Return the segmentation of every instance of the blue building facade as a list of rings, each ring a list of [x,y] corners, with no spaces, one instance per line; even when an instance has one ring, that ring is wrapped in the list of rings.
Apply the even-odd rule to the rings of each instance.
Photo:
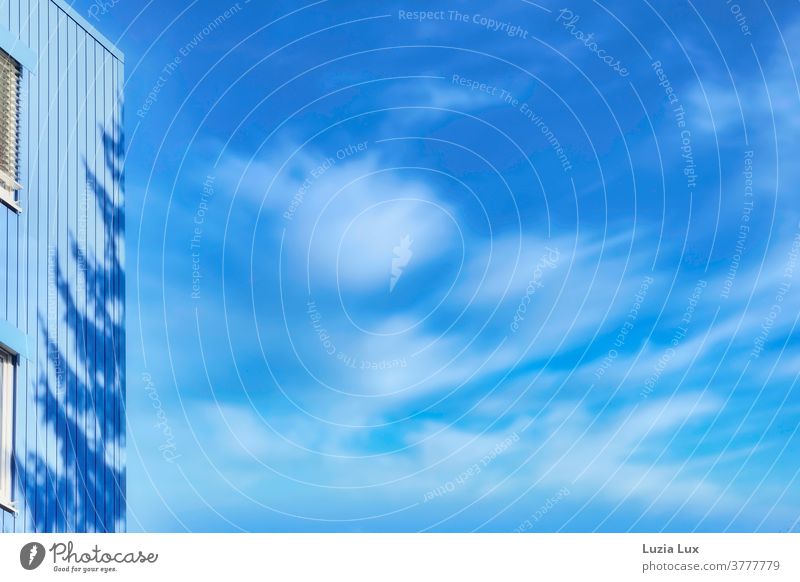
[[[0,3],[0,55],[5,59],[0,86],[0,250],[0,528],[4,532],[125,531],[125,393],[123,156],[122,111],[123,58],[120,52],[61,0],[6,0]]]

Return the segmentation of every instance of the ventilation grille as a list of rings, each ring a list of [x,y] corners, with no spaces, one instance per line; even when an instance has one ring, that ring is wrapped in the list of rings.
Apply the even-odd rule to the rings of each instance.
[[[19,137],[19,109],[21,70],[19,63],[8,54],[0,49],[0,181],[5,190],[12,193],[22,187],[17,182],[18,177]]]

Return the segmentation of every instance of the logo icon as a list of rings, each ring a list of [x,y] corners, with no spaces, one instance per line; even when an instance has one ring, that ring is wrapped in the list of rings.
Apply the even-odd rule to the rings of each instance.
[[[413,255],[411,248],[413,241],[408,234],[401,239],[398,246],[393,247],[394,256],[392,260],[390,286],[390,294],[403,274],[404,269],[409,263]]]
[[[44,560],[46,552],[44,546],[37,542],[30,542],[23,546],[20,552],[20,562],[23,568],[27,570],[33,570],[40,566]]]

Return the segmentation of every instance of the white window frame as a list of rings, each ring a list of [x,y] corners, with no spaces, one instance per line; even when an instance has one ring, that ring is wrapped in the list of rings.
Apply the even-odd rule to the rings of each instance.
[[[0,201],[9,207],[18,214],[23,210],[17,198],[16,192],[22,189],[22,186],[16,182],[13,178],[11,178],[0,169]]]
[[[0,347],[0,508],[13,512],[17,512],[13,502],[13,479],[12,472],[14,412],[14,356]]]
[[[16,85],[8,96],[13,99],[12,110],[4,119],[9,126],[7,130],[9,135],[0,135],[0,141],[13,140],[14,153],[8,161],[13,167],[4,168],[0,163],[0,201],[17,213],[22,213],[22,208],[19,202],[18,191],[24,187],[16,181],[20,160],[19,144],[20,136],[20,117],[23,67],[20,62],[4,50],[0,49],[0,72],[7,80],[16,79]],[[10,70],[14,71],[13,75],[9,74]]]

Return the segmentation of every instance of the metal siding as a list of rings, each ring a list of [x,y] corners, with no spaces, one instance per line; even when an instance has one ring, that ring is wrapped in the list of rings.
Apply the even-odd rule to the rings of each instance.
[[[39,130],[39,101],[40,75],[26,74],[24,78],[27,90],[22,101],[23,126],[28,128],[21,134],[22,165],[26,187],[22,194],[26,209],[25,218],[27,225],[27,296],[26,332],[30,338],[39,338],[40,331],[38,305],[38,292],[40,255],[38,251],[39,231],[38,223],[42,205],[38,192],[40,135]],[[26,363],[27,371],[25,379],[25,396],[23,400],[18,382],[18,402],[23,402],[26,411],[36,402],[37,366],[39,359],[40,341],[36,341],[30,362]],[[25,414],[25,440],[17,440],[17,450],[23,449],[28,454],[38,455],[37,429],[35,412]],[[39,37],[39,5],[32,0],[30,8],[23,18],[23,28],[27,29],[28,47],[38,47]],[[23,494],[21,510],[23,518],[19,520],[19,528],[28,531],[35,529],[36,517],[36,501]],[[32,484],[26,471],[18,471],[21,491],[28,491]]]
[[[125,276],[126,260],[124,243],[126,234],[125,222],[124,175],[120,166],[120,178],[116,184],[118,204],[118,231],[120,239],[123,243],[120,247],[120,267],[118,271],[118,284],[120,300],[118,304],[120,311],[118,315],[122,332],[119,341],[118,351],[120,364],[119,381],[119,401],[117,409],[117,417],[120,434],[118,442],[119,455],[117,460],[120,471],[120,482],[117,494],[117,513],[121,518],[120,527],[122,531],[127,531],[127,514],[125,510],[126,505],[125,501],[127,493],[126,452],[127,429],[126,412],[126,344],[126,280]],[[121,165],[124,165],[125,153],[123,109],[124,69],[124,63],[116,59],[115,64],[116,75],[115,80],[115,119],[117,150],[117,155]]]
[[[94,121],[96,117],[96,104],[95,94],[97,82],[97,71],[95,55],[96,46],[92,43],[87,49],[87,71],[91,71],[87,93],[87,150],[87,172],[91,172],[92,176],[96,175],[96,163],[97,133]],[[89,244],[89,251],[92,256],[99,257],[101,253],[98,248],[97,222],[98,208],[96,197],[92,196],[90,201],[89,224],[90,231]],[[87,338],[90,352],[95,356],[89,359],[90,377],[96,378],[99,372],[97,362],[98,347],[102,341],[98,336],[97,327],[93,326]],[[96,419],[96,399],[93,394],[87,408],[91,413],[88,418],[87,435],[92,442],[96,442],[98,437]],[[87,516],[87,530],[94,531],[98,530],[98,517],[96,492],[91,489],[88,493],[91,510]],[[93,447],[87,461],[87,466],[96,476],[97,460],[97,448]],[[96,279],[92,278],[86,283],[91,287],[93,296],[97,293]],[[92,304],[88,315],[92,321],[96,320],[97,314]]]
[[[112,384],[103,391],[104,399],[102,418],[104,424],[103,453],[105,461],[103,465],[105,486],[103,499],[104,523],[107,528],[114,510],[113,504],[109,504],[109,492],[113,493],[114,481],[111,470],[113,466],[113,442],[108,438],[112,431],[113,415],[110,405],[114,398],[111,392],[115,388]],[[110,55],[103,53],[103,115],[101,124],[105,133],[109,130],[108,118],[111,112],[110,102],[113,97],[111,84],[110,67]],[[106,341],[104,345],[105,361],[105,378],[116,378],[113,369],[114,363],[113,344]],[[110,274],[107,270],[103,270],[104,297],[109,298],[113,297]],[[108,165],[104,163],[102,166],[104,179],[103,184],[103,191],[107,193],[113,192],[113,185],[109,179]],[[104,338],[108,340],[111,323],[109,310],[104,310]],[[110,201],[106,196],[104,213],[107,218],[111,212]],[[104,260],[109,262],[110,258],[104,251]],[[105,143],[102,150],[105,159]]]
[[[15,2],[11,1],[9,4],[9,19],[10,23],[8,27],[10,31],[15,33],[25,41],[24,37],[20,33],[20,11],[23,7],[23,2]],[[25,1],[25,8],[27,8],[27,4]]]
[[[57,415],[56,403],[47,394],[49,386],[56,386],[56,400],[58,394],[56,365],[51,363],[54,351],[52,345],[53,340],[60,345],[61,339],[58,334],[58,298],[54,291],[54,274],[57,270],[58,263],[57,240],[59,222],[58,217],[59,198],[57,189],[58,183],[58,115],[57,98],[58,76],[58,9],[53,5],[48,3],[47,26],[48,59],[47,64],[48,87],[46,96],[47,104],[45,121],[48,129],[47,144],[48,150],[48,164],[46,172],[48,208],[48,218],[46,227],[47,253],[47,280],[45,284],[47,303],[43,310],[47,313],[46,329],[47,377],[46,386],[40,386],[45,402],[44,411],[46,419],[50,419]],[[45,497],[45,513],[44,524],[59,531],[57,521],[60,502],[57,490],[59,462],[56,455],[58,443],[58,421],[56,417],[52,427],[50,423],[39,429],[44,429],[45,453],[44,490],[35,492]]]
[[[33,380],[34,395],[30,406],[36,411],[36,403],[43,398],[44,387],[41,377],[49,378],[48,343],[47,292],[49,234],[48,229],[50,208],[48,171],[49,165],[49,127],[47,122],[49,105],[48,90],[50,83],[47,64],[49,60],[49,4],[45,2],[37,2],[38,12],[39,60],[36,77],[39,83],[38,96],[29,95],[30,102],[38,101],[37,117],[39,121],[38,168],[37,192],[33,194],[38,200],[39,208],[37,240],[38,246],[38,278],[36,287],[37,303],[35,311],[37,319],[36,332],[38,337],[37,346],[38,353],[36,374]],[[41,429],[42,422],[41,415],[36,415],[34,422],[34,430],[37,442],[36,458],[47,458],[47,442],[45,431]],[[36,507],[34,524],[39,524],[46,520],[48,515],[47,496],[43,494],[29,495]],[[35,483],[28,486],[25,490],[44,488],[49,481],[44,482],[40,479],[34,479]]]
[[[12,255],[11,240],[13,235],[11,227],[14,223],[14,215],[3,205],[0,214],[0,243],[3,247],[0,251],[0,318],[13,323],[9,310],[10,304],[10,296],[15,290],[17,284],[16,275],[16,269],[12,270],[14,257]],[[2,511],[0,529],[4,532],[14,531],[13,520]],[[0,26],[8,27],[8,18],[9,10],[7,5],[0,5]]]
[[[58,442],[55,447],[56,467],[56,530],[67,531],[66,517],[68,501],[69,440],[65,418],[60,412],[67,407],[68,377],[62,373],[69,361],[68,311],[65,298],[58,291],[61,276],[69,277],[70,261],[68,234],[68,221],[69,193],[66,187],[68,118],[66,106],[67,44],[67,17],[61,10],[56,10],[57,87],[54,97],[55,102],[56,150],[56,166],[50,170],[55,171],[56,179],[57,214],[56,243],[57,256],[56,287],[50,292],[57,296],[57,323],[58,337],[57,364],[61,369],[56,380],[55,425]]]
[[[13,0],[0,4],[0,25],[12,32],[36,52],[39,60],[35,75],[25,70],[22,88],[20,172],[22,212],[19,216],[0,205],[0,316],[29,337],[33,347],[29,361],[21,358],[16,368],[15,470],[17,516],[0,510],[0,531],[124,531],[124,335],[120,322],[124,321],[124,275],[120,270],[124,218],[121,210],[123,187],[114,168],[121,156],[121,125],[122,65],[105,41],[96,39],[85,22],[78,22],[54,0]],[[107,241],[120,240],[119,256],[110,256]]]
[[[18,316],[17,327],[29,336],[29,312],[31,301],[29,301],[30,282],[29,259],[30,254],[29,217],[25,216],[22,220],[18,220],[18,235],[17,239],[18,251],[17,310]],[[15,441],[18,449],[27,447],[28,433],[28,384],[31,370],[29,358],[20,358],[17,368],[15,395]],[[28,176],[29,154],[28,147],[30,142],[25,130],[29,112],[28,96],[30,92],[30,77],[23,74],[21,85],[20,114],[20,154],[19,158],[20,176]],[[11,30],[27,43],[30,38],[27,32],[28,22],[21,20],[19,11],[23,8],[27,11],[27,1],[22,7],[12,3],[11,10]],[[19,502],[22,519],[14,519],[14,532],[24,532],[27,520],[25,516],[26,502],[23,497]],[[34,354],[28,354],[31,359]],[[21,192],[21,199],[25,199]]]
[[[86,83],[86,33],[80,28],[76,26],[76,64],[75,91],[77,110],[76,141],[76,152],[86,152],[86,103],[85,99]],[[86,173],[85,168],[76,172],[75,176],[77,197],[77,206],[76,210],[78,222],[77,245],[84,257],[87,257],[87,198]],[[84,412],[87,402],[86,393],[82,388],[87,383],[86,365],[87,329],[85,323],[79,327],[77,337],[77,348],[82,364],[78,367],[76,398],[76,407]],[[79,442],[76,458],[78,477],[77,482],[76,505],[86,507],[88,482],[87,463],[87,442]],[[87,314],[87,287],[85,281],[86,265],[78,276],[79,287],[76,291],[77,309],[83,313]],[[75,526],[78,531],[86,531],[86,515],[82,514]],[[86,415],[82,414],[79,425],[85,435],[86,429]],[[84,162],[78,154],[78,164]]]
[[[97,487],[95,491],[96,517],[98,530],[105,531],[105,513],[104,492],[106,485],[105,476],[105,390],[96,394],[95,405],[97,424],[96,435],[96,471]],[[95,90],[95,109],[97,126],[101,126],[104,113],[104,90],[103,51],[96,47],[95,56],[97,75]],[[97,317],[97,323],[98,335],[96,345],[96,359],[98,370],[98,377],[106,378],[107,373],[105,365],[105,310],[101,309]],[[95,151],[95,174],[96,190],[100,191],[104,190],[102,139],[97,139]],[[106,244],[105,231],[99,224],[96,230],[98,253],[98,260],[104,262],[104,252]],[[95,276],[96,293],[102,297],[108,296],[102,271],[98,271]],[[97,216],[105,216],[105,201],[101,199],[98,203]]]
[[[15,2],[12,1],[0,3],[0,26],[10,30],[10,14],[11,10],[9,5]]]
[[[66,81],[63,85],[66,103],[65,117],[67,124],[65,170],[63,174],[67,201],[67,228],[66,253],[70,258],[66,270],[68,287],[77,293],[78,261],[72,258],[75,241],[79,234],[78,230],[77,211],[78,194],[75,179],[77,173],[75,131],[77,126],[76,89],[75,41],[76,27],[74,21],[68,21],[66,27]],[[66,496],[65,501],[66,527],[68,531],[76,531],[77,507],[77,434],[75,428],[67,425],[66,474]],[[66,304],[67,316],[67,329],[74,331],[67,336],[67,360],[79,364],[76,347],[78,314],[77,305],[73,299]],[[77,371],[69,374],[65,388],[66,409],[78,411],[77,402]]]

